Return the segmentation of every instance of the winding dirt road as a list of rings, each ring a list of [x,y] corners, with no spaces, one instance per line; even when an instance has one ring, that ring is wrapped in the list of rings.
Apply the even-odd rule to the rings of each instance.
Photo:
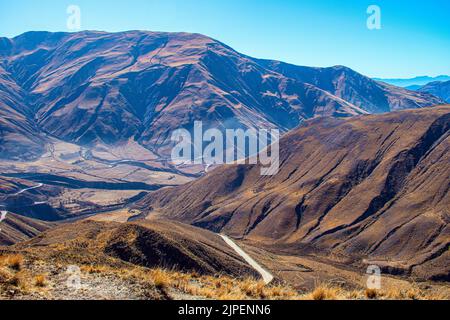
[[[37,185],[32,187],[26,188],[21,190],[15,194],[14,195],[16,196],[21,194],[27,191],[39,188],[40,188],[44,185],[41,183],[40,183]]]
[[[257,262],[246,253],[234,242],[228,237],[226,235],[220,234],[218,235],[238,254],[253,268],[259,273],[260,273],[262,277],[265,284],[269,284],[274,278],[272,274],[271,274],[257,263]]]

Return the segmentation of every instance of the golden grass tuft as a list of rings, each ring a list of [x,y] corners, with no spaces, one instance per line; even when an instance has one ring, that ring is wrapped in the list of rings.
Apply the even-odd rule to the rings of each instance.
[[[47,286],[47,283],[46,276],[41,274],[42,275],[39,275],[35,276],[34,283],[35,281],[35,286],[38,287],[42,288]]]
[[[27,286],[26,275],[25,273],[21,271],[22,272],[18,272],[11,277],[8,282],[9,284],[10,285],[19,289],[24,290],[25,290]]]
[[[422,299],[422,294],[420,289],[413,287],[414,288],[410,288],[406,293],[406,297],[411,300],[417,300]]]
[[[24,258],[23,255],[17,254],[14,254],[10,255],[5,255],[0,257],[0,265],[7,266],[12,269],[16,271],[21,271],[24,262]]]
[[[353,300],[357,300],[361,299],[362,294],[361,293],[361,292],[357,290],[353,290],[349,292],[348,291],[347,298],[348,299]]]
[[[369,288],[368,288],[365,290],[365,294],[366,298],[373,300],[373,299],[377,299],[379,295],[379,291],[375,289]]]
[[[150,272],[150,278],[154,284],[156,288],[162,289],[168,287],[172,284],[172,280],[169,273],[161,269],[155,269]]]
[[[329,285],[325,285],[324,284],[317,286],[307,298],[307,299],[314,300],[337,300],[341,294],[341,289],[336,287],[333,287]]]

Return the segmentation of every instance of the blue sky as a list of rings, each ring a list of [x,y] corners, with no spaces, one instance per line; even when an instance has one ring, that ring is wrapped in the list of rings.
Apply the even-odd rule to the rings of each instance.
[[[276,59],[300,65],[319,66],[345,65],[371,77],[409,77],[421,75],[431,75],[450,74],[450,0],[370,0],[227,0],[69,0],[0,0],[0,36],[12,37],[31,30],[67,31],[66,23],[68,16],[66,10],[69,5],[78,5],[81,10],[81,30],[121,31],[128,30],[175,31],[198,32],[222,41],[241,52],[255,57]],[[368,5],[377,4],[381,10],[382,30],[369,30],[366,26]]]

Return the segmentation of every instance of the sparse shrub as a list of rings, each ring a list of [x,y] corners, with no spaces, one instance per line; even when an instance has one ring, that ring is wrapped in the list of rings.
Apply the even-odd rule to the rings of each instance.
[[[245,300],[246,298],[246,296],[242,294],[238,293],[231,293],[227,294],[219,295],[218,300],[226,301],[233,300]]]
[[[253,293],[253,281],[249,279],[243,280],[240,284],[241,291],[245,293],[247,295],[251,296]]]
[[[405,298],[405,294],[404,293],[401,289],[393,287],[394,288],[390,288],[383,294],[387,299],[396,300],[400,300]]]
[[[253,296],[255,297],[259,297],[263,299],[264,299],[267,297],[266,290],[266,286],[264,282],[259,281],[254,285]]]
[[[162,289],[170,285],[171,283],[170,275],[166,272],[165,271],[160,269],[157,269],[152,271],[151,277],[155,286],[160,289]]]
[[[367,288],[365,291],[365,296],[369,299],[374,300],[372,299],[377,299],[377,298],[379,294],[378,295],[378,290],[374,289]]]
[[[279,297],[284,295],[284,290],[280,287],[276,286],[278,287],[273,287],[269,288],[269,297]]]
[[[45,275],[37,275],[35,278],[35,286],[40,287],[41,287],[41,288],[46,286],[47,284]]]
[[[313,291],[311,295],[313,300],[326,300],[326,293],[325,288],[321,287],[318,287]]]
[[[407,298],[412,300],[416,300],[420,299],[421,293],[419,292],[421,291],[416,288],[410,288],[406,293]]]
[[[348,293],[348,299],[355,300],[360,299],[361,295],[360,291],[354,290]]]
[[[20,274],[16,274],[16,275],[12,277],[9,281],[9,284],[15,287],[19,287],[23,285],[23,279],[21,275]]]
[[[0,284],[7,282],[8,278],[9,280],[9,275],[7,271],[6,271],[1,268],[0,269]]]
[[[18,271],[22,270],[23,260],[24,260],[22,255],[18,254],[12,254],[14,255],[10,255],[2,257],[2,264],[5,264],[10,268],[16,271]]]
[[[330,287],[325,285],[319,285],[311,294],[310,296],[312,300],[336,300],[338,297],[339,293],[339,289],[337,288]]]

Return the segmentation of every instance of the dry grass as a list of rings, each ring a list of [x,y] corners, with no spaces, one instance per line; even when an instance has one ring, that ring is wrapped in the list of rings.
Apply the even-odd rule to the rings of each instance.
[[[4,289],[6,289],[16,294],[20,293],[21,294],[28,293],[29,288],[28,287],[27,273],[22,271],[21,271],[11,275],[10,275],[6,282],[4,284]]]
[[[40,287],[44,287],[46,284],[46,279],[44,275],[40,275],[34,276],[25,263],[25,259],[23,255],[17,254],[8,254],[0,257],[0,294],[6,292],[7,294],[12,296],[29,294],[33,290],[33,286]]]
[[[389,288],[386,290],[372,290],[368,289],[350,290],[332,284],[322,283],[317,284],[315,289],[310,292],[299,292],[286,284],[275,284],[265,285],[264,282],[250,278],[242,279],[237,279],[226,276],[202,276],[196,273],[190,274],[168,270],[158,269],[149,271],[146,269],[135,269],[132,274],[145,277],[151,281],[158,287],[164,289],[174,289],[185,294],[201,298],[223,300],[257,300],[261,299],[272,300],[349,300],[376,299],[424,299],[437,300],[448,299],[448,295],[444,293],[438,293],[430,294],[421,289],[414,284],[408,290],[401,290],[397,288]]]
[[[151,271],[149,276],[152,280],[152,281],[156,288],[163,289],[169,287],[172,283],[173,280],[169,273],[161,269],[156,269]]]
[[[365,290],[365,295],[368,299],[372,300],[377,298],[379,294],[378,290],[374,289],[371,289],[369,288]]]
[[[298,297],[298,293],[294,290],[287,286],[279,285],[265,285],[262,281],[249,278],[247,279],[236,279],[226,276],[203,276],[197,273],[184,273],[171,270],[138,268],[128,269],[118,269],[102,266],[83,266],[80,271],[91,273],[113,273],[123,278],[134,278],[149,282],[156,288],[165,292],[176,292],[200,298],[208,299],[227,300],[282,299],[293,299]]]
[[[6,266],[16,271],[20,271],[22,268],[24,262],[24,258],[23,255],[17,254],[13,254],[11,255],[4,255],[0,257],[0,265],[2,266]]]
[[[46,286],[47,284],[46,276],[44,275],[37,275],[34,280],[35,280],[35,286],[38,287],[42,288]]]
[[[12,286],[16,287],[20,287],[24,285],[23,275],[18,273],[19,274],[14,275],[13,277],[9,279],[9,284]]]
[[[320,284],[308,295],[305,297],[309,300],[333,300],[342,299],[342,292],[341,288],[325,284]]]
[[[348,289],[328,283],[318,283],[314,289],[309,292],[299,292],[288,285],[282,283],[265,285],[262,281],[250,278],[237,279],[224,275],[211,276],[201,275],[197,273],[185,273],[172,270],[158,269],[149,269],[142,267],[117,267],[98,265],[81,265],[80,269],[82,273],[92,276],[105,276],[124,280],[124,283],[144,283],[147,288],[162,298],[181,299],[188,297],[199,299],[232,300],[332,300],[385,299],[399,300],[410,299],[428,299],[437,300],[448,299],[448,291],[444,288],[442,293],[435,291],[429,292],[421,289],[418,285],[413,284],[409,287],[400,288],[396,287],[385,288],[381,290],[361,289]],[[38,263],[24,264],[24,257],[20,255],[8,255],[0,257],[0,293],[12,291],[16,294],[25,294],[29,292],[49,292],[53,289],[51,274],[43,270],[45,263]],[[33,272],[32,266],[39,266],[39,271]]]

